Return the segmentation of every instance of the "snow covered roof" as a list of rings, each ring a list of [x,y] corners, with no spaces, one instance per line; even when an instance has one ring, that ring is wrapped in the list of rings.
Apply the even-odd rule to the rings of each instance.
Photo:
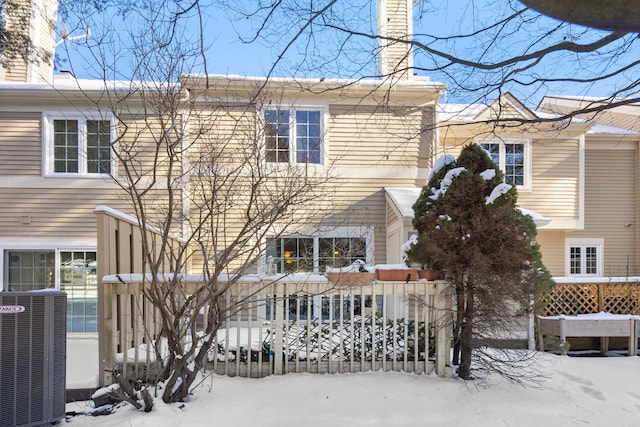
[[[107,81],[95,79],[77,79],[71,75],[61,74],[56,74],[52,82],[46,83],[3,82],[0,82],[0,90],[15,90],[38,91],[76,91],[80,90],[85,91],[100,91],[111,90],[132,91],[141,89],[154,90],[171,87],[180,88],[179,84],[175,83],[159,82],[128,81],[120,80]]]
[[[445,121],[471,121],[482,111],[487,108],[487,104],[438,104],[438,119]]]
[[[599,124],[595,124],[587,133],[592,134],[598,134],[621,135],[640,135],[640,132],[635,131],[618,127],[603,125]]]
[[[575,101],[582,101],[604,103],[625,101],[624,100],[628,98],[620,97],[592,96],[568,95],[545,95],[542,99],[540,103],[542,104],[545,100],[550,99],[561,99]],[[635,102],[624,105],[636,106],[640,106],[640,103]]]
[[[421,192],[422,188],[407,188],[385,187],[385,192],[389,199],[400,213],[404,219],[410,219],[414,217],[413,207],[412,207],[418,198]]]
[[[540,227],[549,224],[551,220],[534,211],[522,208],[517,208],[524,214],[530,216],[533,220],[537,227]]]
[[[401,214],[404,219],[410,219],[414,217],[413,206],[421,192],[422,188],[409,188],[385,187],[385,192],[388,198],[391,202]],[[522,208],[517,208],[523,213],[531,217],[538,228],[549,224],[551,220],[534,211]]]
[[[478,103],[476,104],[451,104],[443,103],[438,105],[439,120],[448,121],[462,121],[489,120],[497,116],[510,117],[516,117],[528,119],[534,119],[539,117],[536,111],[531,110],[522,102],[514,96],[507,92],[489,104]]]

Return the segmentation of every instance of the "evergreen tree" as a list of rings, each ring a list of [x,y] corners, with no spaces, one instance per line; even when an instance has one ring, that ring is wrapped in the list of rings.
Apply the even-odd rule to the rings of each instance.
[[[457,161],[450,157],[439,159],[428,182],[414,206],[414,227],[418,234],[417,242],[411,246],[407,253],[409,261],[421,264],[425,267],[442,269],[446,274],[456,301],[456,314],[454,324],[454,363],[460,362],[458,374],[463,379],[472,379],[472,360],[474,370],[493,371],[509,376],[508,370],[514,360],[503,360],[497,363],[493,354],[489,363],[475,343],[490,343],[500,331],[509,331],[531,308],[531,296],[552,284],[549,274],[542,262],[538,246],[535,242],[536,228],[531,217],[523,213],[516,207],[517,193],[515,187],[505,183],[503,174],[482,148],[475,143],[462,149]]]

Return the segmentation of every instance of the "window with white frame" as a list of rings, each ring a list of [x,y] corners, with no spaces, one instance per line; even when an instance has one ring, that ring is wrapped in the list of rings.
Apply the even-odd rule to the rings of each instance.
[[[265,154],[267,162],[280,163],[321,164],[323,155],[322,142],[322,121],[323,115],[321,110],[313,109],[266,109],[264,113],[264,124]]]
[[[367,261],[367,245],[366,238],[360,237],[283,237],[267,239],[267,259],[273,274],[284,274],[297,272],[310,273],[323,273],[328,268],[348,266],[357,260]]]
[[[45,171],[47,175],[74,176],[100,176],[113,174],[113,156],[112,152],[113,134],[113,124],[112,119],[98,116],[71,114],[45,114],[43,122],[44,122]]]
[[[29,291],[47,289],[58,289],[67,293],[67,332],[97,332],[97,251],[54,249],[6,249],[4,253],[4,279],[5,289],[11,291]]]
[[[486,150],[493,162],[497,164],[504,173],[504,178],[506,183],[522,188],[529,188],[531,177],[531,145],[529,140],[513,139],[497,139],[493,140],[482,140],[478,142],[481,147]]]
[[[573,276],[601,276],[603,268],[603,244],[602,239],[591,240],[587,239],[571,239],[567,241],[567,257],[568,275]]]

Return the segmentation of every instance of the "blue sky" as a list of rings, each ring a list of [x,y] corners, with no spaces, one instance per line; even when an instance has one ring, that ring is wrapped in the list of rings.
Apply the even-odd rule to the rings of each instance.
[[[223,8],[216,1],[204,9],[207,53],[207,72],[218,74],[236,74],[250,76],[263,76],[270,72],[277,57],[285,51],[285,46],[299,28],[298,16],[293,12],[282,14],[272,21],[260,38],[250,43],[241,41],[250,39],[260,23],[259,18],[245,19],[228,7]],[[558,23],[550,19],[544,19],[524,31],[514,32],[487,52],[482,51],[488,39],[477,36],[462,40],[454,38],[462,34],[469,34],[513,12],[505,7],[510,0],[478,0],[462,3],[443,0],[430,0],[414,10],[414,31],[419,34],[454,37],[451,41],[439,41],[430,46],[465,57],[475,56],[483,61],[500,60],[524,49],[530,49],[531,41]],[[372,56],[375,44],[372,40],[360,37],[347,37],[344,33],[331,31],[316,26],[297,43],[288,48],[272,75],[304,77],[372,77],[376,70],[376,63]],[[611,64],[595,57],[587,59],[573,55],[556,55],[550,57],[531,72],[519,76],[524,83],[507,85],[504,89],[512,92],[529,106],[534,107],[541,96],[547,93],[577,95],[606,96],[621,79],[590,85],[569,84],[565,82],[536,86],[526,84],[526,79],[536,75],[573,77],[598,75],[606,71]],[[351,0],[338,2],[332,15],[333,21],[367,33],[374,33],[376,26],[376,2],[368,0]],[[464,85],[489,76],[458,67],[450,74],[437,71],[422,71],[418,74],[429,76],[432,80],[446,83],[451,88],[445,98],[446,102],[466,102],[491,101],[477,92],[455,90],[454,79]],[[82,78],[103,78],[103,71],[85,48],[83,39],[68,43],[71,61],[61,63],[60,69],[72,69],[76,76]],[[106,73],[107,78],[129,79],[132,57],[138,57],[138,50],[123,54],[124,49],[103,42],[101,47],[107,46],[104,56],[120,57],[115,66],[119,72]],[[101,21],[113,24],[115,29],[110,33],[126,34],[125,26],[144,27],[129,16],[124,20],[106,14],[96,19],[91,28],[92,34],[89,43],[98,43],[102,40]],[[560,41],[564,38],[582,42],[592,40],[594,35],[579,27],[571,27],[550,36],[548,41]],[[182,30],[181,37],[189,39],[197,22],[192,20]],[[418,53],[415,64],[430,66],[431,58]],[[252,7],[255,2],[240,0],[229,3],[235,7]],[[74,36],[84,33],[81,27],[74,30],[70,19],[66,27]],[[611,62],[622,61],[633,52],[622,52]],[[63,42],[56,53],[63,59],[66,55]],[[188,71],[203,72],[204,68],[198,63]],[[420,40],[431,42],[433,38],[421,36]],[[636,79],[633,69],[628,78]],[[336,56],[339,47],[344,49]],[[497,95],[494,90],[488,97]]]

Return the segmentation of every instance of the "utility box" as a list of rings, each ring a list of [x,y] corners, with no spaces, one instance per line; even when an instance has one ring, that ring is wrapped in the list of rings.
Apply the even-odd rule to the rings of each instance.
[[[25,292],[0,292],[0,427],[39,426],[55,423],[63,419],[65,414],[66,348],[66,293],[54,290]]]

